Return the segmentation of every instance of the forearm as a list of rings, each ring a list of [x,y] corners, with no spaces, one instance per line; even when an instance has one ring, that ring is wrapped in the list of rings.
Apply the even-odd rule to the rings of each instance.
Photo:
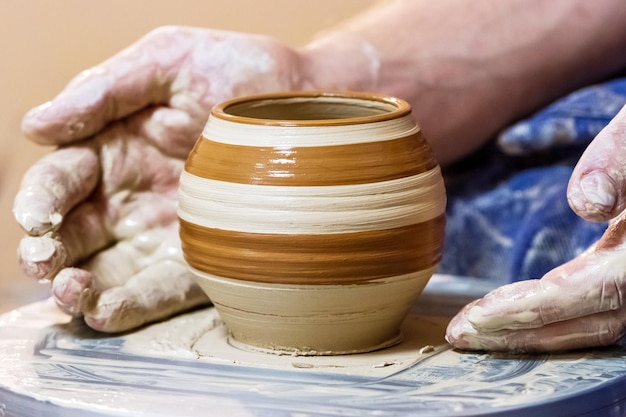
[[[385,3],[323,34],[303,49],[310,84],[318,88],[350,89],[376,91],[404,98],[412,104],[415,116],[433,147],[440,162],[446,164],[476,149],[505,125],[573,89],[609,76],[626,66],[626,4],[621,0],[576,1],[572,0],[518,0],[479,2],[456,0],[398,0]]]

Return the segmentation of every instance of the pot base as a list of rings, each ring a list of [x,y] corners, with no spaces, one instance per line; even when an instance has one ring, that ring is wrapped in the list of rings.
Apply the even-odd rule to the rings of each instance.
[[[270,347],[272,348],[258,346],[239,341],[230,334],[228,338],[228,344],[240,350],[249,352],[269,354],[283,356],[333,356],[359,354],[368,353],[389,348],[399,344],[404,340],[404,336],[399,330],[396,335],[390,339],[378,345],[370,346],[360,350],[350,350],[342,351],[336,350],[320,351],[303,348],[283,347]]]
[[[421,293],[433,273],[432,269],[405,275],[369,281],[364,283],[345,285],[297,285],[261,283],[236,280],[212,275],[192,269],[197,281],[210,298],[229,330],[231,344],[242,349],[281,355],[308,356],[321,355],[338,355],[369,352],[392,346],[403,340],[399,329],[408,311]]]

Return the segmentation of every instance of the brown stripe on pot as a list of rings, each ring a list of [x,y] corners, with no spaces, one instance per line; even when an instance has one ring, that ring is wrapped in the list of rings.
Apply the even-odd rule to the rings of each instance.
[[[437,163],[420,131],[404,137],[385,141],[343,145],[312,147],[264,147],[242,146],[216,142],[206,138],[197,141],[186,162],[185,170],[194,175],[204,178],[236,183],[283,186],[315,186],[360,184],[390,180],[423,173],[435,167]]]
[[[433,267],[439,262],[442,250],[445,216],[441,215],[429,221],[398,228],[362,232],[318,235],[301,235],[250,233],[230,231],[203,227],[181,220],[180,229],[183,251],[190,266],[198,270],[214,275],[249,281],[283,284],[350,284],[361,283],[381,278],[407,274]]]

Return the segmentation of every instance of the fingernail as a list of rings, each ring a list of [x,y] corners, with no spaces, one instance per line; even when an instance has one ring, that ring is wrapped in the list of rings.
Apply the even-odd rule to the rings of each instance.
[[[579,185],[583,195],[572,195],[570,201],[574,209],[581,212],[596,213],[610,213],[615,205],[617,192],[613,182],[607,175],[601,172],[595,171],[586,175],[580,180]]]
[[[59,274],[55,277],[52,289],[52,293],[57,304],[63,311],[73,316],[80,314],[80,298],[83,291],[84,287],[67,275]]]
[[[28,138],[36,141],[40,138],[43,128],[45,129],[46,124],[49,122],[50,116],[48,116],[49,110],[52,106],[52,101],[48,101],[28,111],[23,117],[21,123],[21,128]]]
[[[28,187],[19,191],[14,200],[13,213],[15,219],[28,234],[38,236],[57,229],[63,220],[62,216],[54,205],[54,196],[50,195],[49,190],[43,187]]]
[[[24,116],[23,120],[28,121],[34,120],[35,119],[42,113],[52,106],[52,101],[50,100],[29,110]]]
[[[20,257],[25,261],[35,263],[50,261],[54,258],[61,244],[59,241],[46,237],[33,237],[27,236],[22,239],[18,249]]]
[[[21,240],[18,249],[19,262],[24,272],[29,276],[38,280],[51,280],[65,263],[67,256],[63,243],[47,235],[40,237],[26,237]]]
[[[463,350],[501,350],[503,339],[493,335],[481,334],[472,326],[470,322],[463,320],[448,328],[445,337],[446,341],[454,347]]]
[[[449,325],[446,331],[445,339],[448,343],[456,348],[463,349],[470,349],[471,344],[467,339],[471,339],[471,335],[476,333],[475,329],[473,329],[470,323],[465,320],[453,320]]]

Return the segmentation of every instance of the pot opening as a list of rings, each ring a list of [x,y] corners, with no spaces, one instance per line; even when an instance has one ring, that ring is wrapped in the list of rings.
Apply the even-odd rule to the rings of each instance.
[[[302,97],[267,98],[254,99],[247,101],[233,103],[224,108],[224,113],[232,116],[256,119],[294,121],[302,120],[307,121],[318,121],[344,119],[365,118],[387,114],[399,110],[398,105],[393,102],[351,97],[333,96],[304,96]]]

